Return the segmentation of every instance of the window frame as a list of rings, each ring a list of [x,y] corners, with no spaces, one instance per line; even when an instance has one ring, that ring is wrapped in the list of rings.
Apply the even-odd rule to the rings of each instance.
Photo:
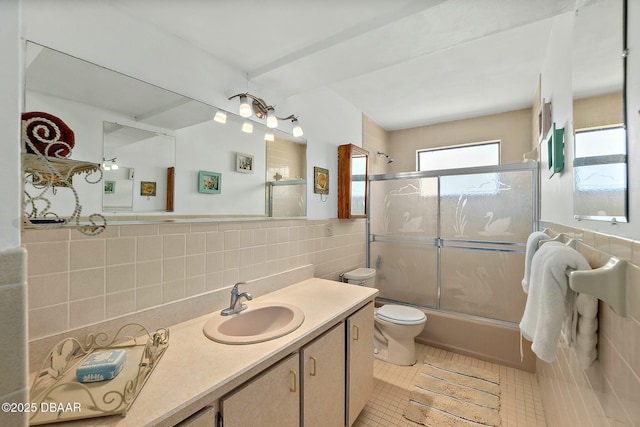
[[[441,152],[447,150],[458,150],[468,148],[491,145],[497,145],[498,149],[498,153],[497,164],[493,165],[492,164],[482,165],[483,166],[493,166],[501,164],[501,140],[496,139],[487,141],[477,142],[447,146],[416,150],[416,171],[422,171],[420,168],[420,158],[422,153],[426,153],[439,151]],[[460,168],[472,167],[470,166],[460,166]],[[439,170],[444,170],[442,169],[436,169]]]

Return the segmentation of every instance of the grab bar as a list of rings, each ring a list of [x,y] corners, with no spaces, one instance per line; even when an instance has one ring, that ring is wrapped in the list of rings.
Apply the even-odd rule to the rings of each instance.
[[[605,302],[620,316],[626,317],[626,262],[615,257],[611,257],[606,264],[601,267],[591,270],[579,270],[568,272],[569,287],[576,292],[592,295]]]

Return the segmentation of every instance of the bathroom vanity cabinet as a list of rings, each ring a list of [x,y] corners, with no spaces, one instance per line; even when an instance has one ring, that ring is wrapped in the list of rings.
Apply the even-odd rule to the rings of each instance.
[[[220,408],[224,427],[236,427],[255,425],[258,419],[261,427],[276,427],[299,426],[302,418],[304,427],[341,427],[345,425],[345,416],[348,415],[348,426],[352,425],[370,397],[373,387],[373,303],[371,302],[310,343],[220,399]]]
[[[345,352],[345,324],[341,323],[324,335],[301,350],[303,394],[303,418],[305,427],[343,426],[345,418],[345,389],[346,375]]]
[[[248,383],[221,399],[221,410],[224,427],[238,427],[256,425],[267,427],[296,427],[300,425],[300,391],[298,371],[299,367],[299,354],[295,353],[285,359],[253,379]]]
[[[348,388],[347,401],[348,421],[347,426],[351,426],[366,404],[373,390],[374,383],[373,374],[374,357],[373,353],[374,331],[374,302],[369,302],[368,304],[346,319],[347,333],[347,380]]]
[[[319,278],[310,278],[257,297],[247,303],[292,304],[304,311],[305,321],[295,330],[279,338],[247,345],[229,345],[210,340],[203,334],[203,327],[217,312],[170,326],[171,344],[125,417],[102,417],[91,420],[93,426],[113,427],[148,426],[166,427],[239,426],[319,426],[326,427],[351,425],[370,397],[373,381],[373,301],[378,291],[373,288],[354,286]],[[71,423],[59,423],[60,427],[71,427]]]

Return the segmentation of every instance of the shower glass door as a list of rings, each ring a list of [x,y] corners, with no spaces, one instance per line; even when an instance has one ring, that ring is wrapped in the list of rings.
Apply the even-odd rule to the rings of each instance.
[[[380,290],[380,298],[403,301],[419,306],[437,307],[437,260],[438,212],[438,177],[412,177],[412,175],[401,175],[382,180],[370,182],[370,216],[369,253],[370,265],[376,269],[376,287]]]
[[[383,299],[424,307],[513,323],[518,322],[526,300],[521,288],[524,266],[524,251],[527,238],[537,224],[537,170],[534,164],[516,164],[442,171],[435,173],[421,172],[371,176],[370,189],[369,265],[377,269],[376,284]]]

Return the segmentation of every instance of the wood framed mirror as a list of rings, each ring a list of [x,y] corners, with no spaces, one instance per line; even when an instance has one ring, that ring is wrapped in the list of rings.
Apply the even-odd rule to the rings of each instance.
[[[368,171],[368,151],[365,150],[352,144],[346,144],[338,146],[338,218],[367,218]]]

